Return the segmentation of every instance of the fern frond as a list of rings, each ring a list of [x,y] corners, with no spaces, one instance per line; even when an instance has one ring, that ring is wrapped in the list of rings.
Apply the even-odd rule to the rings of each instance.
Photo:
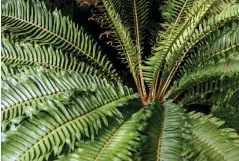
[[[189,39],[184,45],[180,43],[181,39],[176,46],[178,47],[174,49],[176,51],[175,54],[168,54],[165,59],[166,62],[164,66],[164,70],[162,76],[162,80],[163,84],[165,81],[165,84],[161,93],[161,96],[165,94],[168,87],[173,77],[181,64],[184,60],[186,55],[191,54],[189,53],[188,53],[194,46],[196,44],[205,37],[209,35],[218,28],[223,26],[230,22],[231,22],[235,19],[238,19],[239,11],[239,5],[233,5],[224,10],[223,12],[209,19],[210,20],[205,20],[201,22],[196,30],[192,31],[191,35],[189,34],[188,33]],[[187,42],[190,41],[190,43]]]
[[[130,36],[129,28],[128,27],[124,25],[123,20],[121,20],[121,16],[117,13],[117,10],[119,6],[114,3],[117,3],[117,0],[112,0],[106,1],[108,0],[103,0],[103,5],[101,6],[99,6],[102,13],[102,16],[108,25],[111,30],[112,28],[112,31],[110,31],[110,35],[115,37],[117,39],[118,45],[115,47],[123,54],[125,54],[125,58],[131,70],[131,72],[137,70],[135,69],[137,66],[137,62],[138,62],[136,53],[134,48],[134,44]]]
[[[101,131],[99,137],[96,137],[95,141],[80,142],[77,144],[78,148],[71,153],[65,156],[61,156],[58,161],[65,161],[69,160],[73,161],[84,160],[98,161],[113,160],[131,160],[132,154],[135,150],[137,145],[140,138],[140,134],[137,130],[143,129],[146,124],[141,122],[145,119],[145,110],[142,109],[130,117],[129,113],[121,119],[119,119],[116,121],[112,121],[109,126],[105,129]]]
[[[174,98],[174,99],[178,98],[181,93],[185,92],[182,98],[182,102],[188,101],[190,100],[194,100],[198,97],[204,96],[209,93],[215,93],[218,91],[228,90],[228,87],[233,87],[231,88],[238,86],[239,80],[239,66],[238,60],[230,59],[228,59],[215,64],[213,63],[209,63],[205,65],[190,73],[186,74],[181,78],[179,82],[174,85],[168,92],[168,96],[165,97],[168,98]]]
[[[214,81],[215,88],[207,91],[206,92],[202,90],[198,93],[193,95],[194,96],[189,96],[187,91],[185,96],[181,101],[185,104],[189,104],[187,105],[194,104],[214,105],[217,104],[225,104],[229,106],[237,106],[239,102],[238,99],[239,90],[238,85],[238,78],[233,78],[227,79],[223,78],[222,80],[218,81]],[[205,87],[206,89],[208,85],[207,83],[209,82],[207,82],[202,85],[201,84],[201,88]],[[223,85],[220,87],[221,83]]]
[[[4,62],[1,62],[1,80],[5,80],[12,75],[14,75],[19,72],[19,70],[11,66],[6,65]]]
[[[45,102],[50,99],[50,100],[55,99],[63,99],[68,95],[73,92],[78,91],[93,90],[97,87],[107,87],[111,85],[104,80],[96,77],[77,73],[70,73],[66,72],[62,74],[63,73],[58,73],[54,71],[42,71],[40,69],[33,71],[32,70],[22,73],[20,73],[8,78],[4,83],[2,90],[2,107],[1,105],[2,120],[11,119],[15,117],[20,116],[29,111],[36,109],[38,105]]]
[[[153,48],[153,56],[148,59],[149,60],[145,62],[148,66],[143,67],[145,70],[144,74],[147,79],[146,81],[150,83],[151,89],[151,94],[153,98],[158,87],[157,86],[158,80],[162,66],[166,60],[166,56],[171,55],[177,51],[183,45],[179,45],[185,43],[189,38],[189,37],[200,21],[203,17],[207,10],[211,7],[214,2],[214,0],[209,0],[211,1],[208,1],[203,4],[203,1],[200,1],[198,5],[196,2],[192,8],[193,12],[183,23],[178,24],[178,23],[177,19],[172,25],[167,25],[166,30],[163,34],[159,34],[156,42],[154,47]],[[178,16],[182,15],[181,14],[180,12]],[[152,87],[151,85],[152,82]]]
[[[112,68],[111,61],[107,60],[105,55],[103,55],[101,51],[95,42],[81,29],[66,17],[62,16],[60,12],[56,10],[52,13],[47,11],[45,7],[42,3],[33,1],[34,2],[24,2],[24,0],[13,0],[2,7],[2,14],[1,16],[2,20],[1,22],[3,27],[17,35],[24,35],[27,37],[24,41],[36,42],[41,45],[49,44],[56,48],[61,48],[61,50],[73,53],[79,56],[85,60],[90,62],[94,66],[100,69],[109,75],[115,78],[115,72]]]
[[[37,44],[31,45],[33,44],[25,43],[11,43],[7,40],[2,40],[1,57],[2,63],[3,61],[6,65],[17,66],[26,66],[30,67],[42,66],[48,69],[53,69],[59,71],[66,71],[70,72],[74,71],[77,72],[94,76],[103,77],[109,78],[109,80],[113,79],[117,80],[121,80],[115,76],[117,75],[107,75],[110,73],[105,73],[102,69],[98,69],[88,64],[83,62],[78,58],[72,54],[69,55],[65,53],[58,49],[54,50],[52,47],[40,46]]]
[[[119,49],[126,59],[128,65],[132,74],[137,87],[140,94],[143,98],[146,94],[143,78],[142,79],[141,59],[141,54],[137,52],[136,47],[135,49],[134,43],[131,36],[129,27],[125,26],[123,22],[125,21],[121,19],[120,13],[119,15],[117,12],[118,5],[115,5],[116,2],[113,0],[102,0],[103,4],[101,7],[102,7],[103,16],[106,21],[109,25],[111,29],[114,29],[109,33],[113,35],[114,35],[117,41],[116,44],[117,44],[116,48]]]
[[[228,7],[230,7],[232,5],[237,3],[237,0],[217,0],[210,10],[208,11],[205,17],[206,19],[216,15],[217,14],[219,14]]]
[[[125,11],[125,17],[127,21],[127,23],[131,30],[132,35],[136,49],[137,53],[141,55],[143,51],[142,51],[144,47],[143,44],[144,44],[143,40],[144,40],[148,23],[149,19],[149,10],[150,2],[145,0],[126,0],[121,4],[125,7],[123,8]]]
[[[161,88],[161,92],[157,94],[162,96],[164,95],[174,75],[185,56],[193,47],[199,41],[219,27],[226,24],[226,22],[230,22],[234,18],[235,20],[238,16],[238,5],[234,5],[230,7],[219,15],[216,16],[207,21],[203,21],[203,17],[210,8],[213,5],[214,1],[200,1],[200,4],[195,3],[193,7],[194,11],[190,15],[182,24],[177,24],[177,28],[173,25],[168,25],[166,30],[163,34],[159,34],[158,43],[155,44],[154,51],[154,55],[145,63],[151,66],[145,66],[145,77],[147,77],[147,81],[151,82],[153,81],[154,86],[157,86],[158,81],[159,83],[158,77],[162,74],[161,86],[158,89],[158,93]],[[163,74],[159,71],[163,69]],[[196,28],[199,26],[199,29]]]
[[[195,54],[191,54],[188,58],[185,58],[185,64],[181,66],[179,70],[180,74],[182,73],[186,73],[194,70],[201,66],[210,62],[212,62],[216,63],[222,59],[227,59],[225,58],[233,59],[237,59],[238,52],[239,46],[239,39],[237,35],[239,35],[239,24],[233,23],[231,27],[227,27],[221,31],[219,30],[207,38],[199,45],[198,46],[198,50]]]
[[[148,27],[149,13],[149,7],[150,2],[146,0],[124,0],[123,3],[124,6],[125,4],[124,10],[125,8],[125,14],[128,16],[125,16],[127,20],[127,24],[130,26],[133,39],[135,45],[135,49],[137,54],[138,60],[138,64],[140,79],[140,83],[143,91],[142,91],[144,96],[146,95],[145,86],[143,78],[142,67],[142,58],[144,46],[144,42],[146,33],[147,25]]]
[[[168,23],[175,23],[177,20],[177,23],[181,21],[185,20],[190,11],[193,6],[194,0],[168,0],[163,2],[164,3],[162,7],[159,9],[162,11],[162,15],[164,19],[166,19]]]
[[[189,122],[191,126],[190,129],[192,133],[191,134],[185,141],[186,142],[188,146],[186,150],[190,151],[191,152],[185,154],[186,159],[195,160],[227,160],[234,161],[238,160],[239,152],[239,137],[235,132],[235,130],[227,128],[223,129],[220,129],[220,126],[225,122],[218,120],[220,119],[210,116],[212,115],[206,116],[204,114],[198,113],[190,113],[188,114],[189,120]]]
[[[7,161],[18,160],[41,160],[48,159],[50,155],[59,156],[64,146],[67,145],[70,149],[74,149],[75,140],[81,141],[85,137],[89,137],[93,139],[101,127],[103,122],[106,126],[108,125],[107,116],[121,116],[120,112],[117,108],[126,104],[131,100],[137,102],[138,94],[134,94],[124,87],[120,86],[115,88],[109,87],[107,89],[101,88],[103,89],[98,88],[93,92],[87,92],[71,95],[67,102],[63,102],[55,100],[49,100],[41,103],[42,108],[47,109],[38,113],[31,119],[24,121],[21,126],[14,131],[9,131],[6,133],[6,137],[2,145],[2,159]]]
[[[184,126],[183,112],[181,108],[177,105],[172,103],[171,101],[167,101],[161,105],[161,104],[156,101],[155,104],[149,105],[152,111],[152,115],[149,120],[148,122],[148,126],[145,130],[146,136],[141,154],[142,158],[143,161],[146,160],[150,161],[157,160],[180,160],[181,155],[183,150],[181,144],[182,146],[183,133],[182,129]]]

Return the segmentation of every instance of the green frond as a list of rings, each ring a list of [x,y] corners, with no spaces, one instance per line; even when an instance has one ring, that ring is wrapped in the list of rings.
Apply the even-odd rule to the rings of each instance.
[[[168,23],[173,23],[177,20],[179,22],[185,20],[190,11],[190,10],[193,6],[194,0],[167,0],[162,3],[164,3],[162,7],[159,9],[162,11],[162,15],[164,19],[166,19]]]
[[[71,95],[67,94],[68,99],[64,101],[55,99],[54,100],[48,99],[44,102],[39,102],[38,106],[44,110],[36,114],[30,119],[25,120],[15,131],[9,131],[5,133],[5,137],[2,144],[2,160],[6,161],[19,160],[40,160],[48,159],[50,155],[59,156],[65,146],[69,147],[69,150],[73,150],[76,141],[80,141],[87,137],[93,139],[103,125],[102,124],[108,125],[107,116],[114,116],[121,117],[122,115],[118,108],[127,104],[131,101],[138,102],[138,94],[133,94],[125,87],[120,86],[118,87],[98,88],[94,91],[80,93]],[[133,122],[131,121],[126,125],[126,129]],[[135,130],[131,129],[129,130],[133,131]]]
[[[206,11],[210,8],[214,1],[210,0],[204,4],[200,0],[200,4],[195,3],[194,7],[193,5],[194,13],[195,14],[190,13],[192,14],[185,20],[180,24],[177,24],[177,27],[176,24],[178,22],[175,22],[171,25],[166,24],[165,28],[167,30],[162,33],[160,32],[158,36],[157,41],[154,47],[153,48],[153,53],[154,55],[145,63],[149,65],[151,64],[155,65],[154,69],[157,69],[153,72],[155,73],[149,73],[145,75],[152,75],[150,80],[152,81],[155,76],[155,75],[160,69],[165,60],[166,56],[173,55],[178,49],[182,48],[182,45],[179,46],[178,44],[182,44],[186,42],[189,38],[189,36],[194,30],[197,26],[201,19],[197,18],[196,20],[195,16],[200,17],[202,18]],[[147,71],[147,66],[145,67],[146,71]],[[180,12],[179,15],[177,16],[180,16]]]
[[[141,52],[140,46],[136,45],[136,47],[132,38],[132,34],[130,32],[130,27],[123,21],[127,21],[123,18],[122,17],[122,13],[121,15],[117,13],[117,10],[122,7],[118,4],[120,4],[118,0],[102,0],[103,5],[99,6],[103,19],[109,27],[111,31],[104,33],[108,37],[107,35],[111,35],[111,36],[114,40],[110,42],[116,44],[116,48],[119,52],[119,53],[123,55],[133,76],[134,81],[136,85],[138,91],[141,97],[145,97],[147,95],[144,83],[142,71],[142,65]]]
[[[138,54],[142,54],[144,46],[143,46],[147,28],[149,19],[149,13],[150,1],[144,0],[125,0],[121,2],[124,7],[125,15],[126,22],[127,20],[127,24],[130,28],[132,35],[133,40],[136,47],[136,50]]]
[[[2,79],[2,97],[1,101],[2,105],[1,107],[2,121],[8,119],[8,120],[26,113],[33,112],[37,109],[39,105],[46,103],[49,100],[60,100],[76,92],[94,90],[98,87],[107,88],[111,85],[104,80],[99,78],[87,75],[71,72],[73,73],[66,72],[62,73],[58,73],[54,71],[43,71],[38,69],[34,71],[32,69],[22,73],[16,74],[4,81]]]
[[[142,160],[152,161],[159,160],[180,160],[180,159],[182,152],[182,145],[183,133],[182,129],[184,126],[183,112],[180,106],[177,105],[172,103],[171,101],[167,101],[161,105],[160,103],[156,101],[155,104],[151,104],[149,108],[152,110],[152,115],[149,120],[148,123],[148,127],[145,129],[146,137],[144,141],[143,148],[141,154]]]
[[[149,66],[144,66],[144,73],[147,81],[151,84],[154,79],[154,84],[160,75],[162,75],[162,83],[165,86],[161,94],[164,95],[174,75],[188,52],[199,42],[204,38],[217,29],[222,26],[233,20],[237,19],[239,14],[238,9],[239,5],[233,5],[229,7],[222,12],[218,15],[214,16],[209,19],[204,20],[203,18],[206,13],[213,5],[215,1],[200,1],[194,4],[193,9],[194,7],[193,13],[191,13],[183,23],[175,25],[175,24],[165,26],[166,31],[162,33],[159,33],[159,36],[153,50],[154,55],[145,63]],[[162,69],[163,73],[159,71]]]
[[[223,10],[223,12],[212,17],[207,20],[199,21],[201,23],[198,23],[198,27],[193,29],[188,28],[183,34],[182,32],[182,37],[175,41],[172,52],[166,55],[165,60],[166,62],[164,66],[164,70],[162,76],[163,81],[164,81],[169,77],[172,72],[172,71],[177,70],[180,65],[180,63],[184,60],[186,55],[190,55],[189,51],[193,49],[197,43],[200,43],[202,39],[209,36],[220,27],[222,27],[227,24],[231,22],[234,20],[238,19],[239,11],[239,5],[232,5],[227,8],[227,9]],[[234,34],[232,29],[233,41],[237,41],[238,38],[235,38],[238,33],[238,26],[233,26],[235,27]],[[224,39],[223,43],[227,43]],[[235,43],[234,45],[238,46],[239,45]]]
[[[137,56],[136,52],[134,48],[134,44],[132,40],[130,32],[129,27],[125,26],[124,22],[125,21],[121,19],[121,15],[117,13],[117,10],[119,10],[119,5],[117,0],[102,0],[103,4],[102,6],[99,6],[102,14],[103,19],[108,25],[110,29],[110,36],[115,40],[116,48],[119,52],[124,58],[126,60],[129,67],[131,71],[132,72],[136,70],[137,64],[139,60]]]
[[[228,7],[229,7],[233,4],[236,4],[237,2],[237,0],[219,0],[215,1],[215,3],[212,7],[207,13],[205,17],[206,18],[210,18],[210,17],[215,15],[218,14],[219,14]]]
[[[138,83],[139,85],[142,89],[142,96],[145,97],[147,96],[146,92],[145,85],[143,78],[142,65],[142,58],[145,41],[149,19],[149,13],[150,1],[146,0],[126,0],[122,1],[122,5],[124,5],[125,13],[125,19],[126,17],[127,24],[130,28],[130,32],[134,43],[134,49],[136,53],[137,59],[137,63],[138,73],[140,78]]]
[[[1,49],[1,59],[6,65],[11,66],[26,66],[31,67],[42,66],[48,69],[53,69],[57,71],[67,71],[71,72],[73,71],[77,72],[94,76],[102,77],[106,77],[106,78],[119,80],[120,79],[115,76],[117,75],[107,75],[110,73],[105,73],[102,69],[98,69],[86,63],[81,61],[78,57],[73,55],[74,54],[67,54],[58,49],[54,50],[52,47],[40,46],[38,44],[20,43],[10,43],[8,40],[4,39],[6,40],[2,40]]]
[[[13,0],[8,3],[2,7],[1,21],[2,27],[12,32],[16,35],[23,35],[27,38],[23,41],[36,42],[41,45],[50,44],[55,48],[59,48],[65,52],[70,52],[81,57],[86,61],[90,62],[94,66],[100,69],[109,75],[115,78],[115,70],[112,70],[112,65],[110,61],[106,59],[106,55],[103,55],[101,51],[95,42],[81,29],[68,18],[61,15],[61,12],[56,10],[52,13],[47,11],[45,7],[42,3],[33,1],[34,2],[24,2],[24,0]]]
[[[216,63],[222,59],[226,59],[227,58],[232,59],[236,58],[238,54],[239,44],[239,39],[237,35],[239,35],[239,24],[233,23],[230,27],[226,27],[221,31],[219,30],[206,39],[199,45],[198,46],[198,50],[195,54],[191,54],[188,58],[185,58],[185,64],[179,69],[180,75],[181,73],[183,74],[187,72],[192,71],[205,64],[212,62]]]
[[[230,93],[230,89],[234,90],[238,87],[239,81],[239,66],[238,59],[226,59],[226,60],[219,62],[215,64],[214,63],[210,63],[206,64],[192,72],[187,74],[187,73],[181,78],[179,82],[174,84],[168,92],[166,98],[171,98],[175,99],[180,98],[180,102],[184,104],[187,102],[187,103],[198,100],[197,99],[201,97],[204,98],[202,99],[207,98],[206,95],[212,93],[221,92],[225,90],[227,92],[224,94]],[[178,97],[182,94],[183,93],[182,97]]]
[[[187,146],[185,154],[185,158],[191,160],[213,160],[222,161],[226,160],[231,161],[236,161],[238,160],[239,152],[239,138],[238,134],[235,133],[235,130],[227,128],[223,129],[220,129],[220,127],[224,122],[219,120],[218,118],[213,117],[210,115],[207,116],[203,114],[199,113],[189,113],[188,116],[190,125],[191,125],[190,129],[192,133],[188,137],[185,141],[187,144]]]
[[[214,93],[206,99],[201,98],[199,99],[202,103],[203,104],[207,104],[203,102],[206,102],[205,100],[207,100],[208,105],[209,104],[213,104],[223,102],[227,103],[233,106],[238,104],[233,104],[232,102],[236,103],[235,99],[237,99],[238,97],[238,92],[239,90],[238,85],[234,85],[238,83],[235,83],[238,82],[238,79],[233,81],[236,81],[234,82],[232,82],[231,85],[232,86],[228,85],[227,84],[228,88],[226,89],[223,85],[221,89],[220,87],[220,92]],[[236,95],[236,98],[235,97]]]
[[[19,72],[19,70],[11,66],[7,65],[3,62],[1,60],[1,80],[5,80],[12,75],[14,75]]]
[[[118,161],[123,160],[131,160],[132,156],[132,153],[134,153],[138,143],[140,139],[140,133],[137,131],[144,128],[145,124],[143,121],[146,117],[145,110],[142,109],[130,117],[129,113],[121,119],[118,119],[111,122],[108,127],[100,131],[99,136],[94,141],[90,141],[80,142],[77,145],[77,149],[71,153],[65,156],[60,157],[59,161],[68,161],[66,160],[73,161],[84,160],[95,161],[118,160]]]

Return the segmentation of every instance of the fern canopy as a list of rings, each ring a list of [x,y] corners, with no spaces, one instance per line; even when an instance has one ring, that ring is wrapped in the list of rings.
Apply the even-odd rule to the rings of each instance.
[[[106,44],[116,49],[122,61],[126,63],[133,78],[136,89],[128,87],[118,75],[111,62],[95,40],[80,26],[62,14],[60,10],[49,11],[43,2],[36,0],[10,0],[2,5],[1,14],[2,35],[1,44],[1,114],[2,152],[1,161],[43,161],[47,160],[70,161],[82,160],[87,161],[128,161],[132,160],[139,161],[166,161],[193,160],[238,161],[239,155],[239,140],[238,131],[239,76],[239,4],[234,0],[163,0],[159,9],[163,19],[161,23],[157,24],[151,19],[155,2],[143,0],[77,0],[78,4],[94,4],[91,20],[98,22],[104,29],[104,33],[99,34],[99,39],[106,40]],[[209,114],[199,113],[198,105],[207,105]],[[151,55],[147,53],[152,45]]]
[[[34,73],[26,78],[22,78],[23,82],[15,82],[17,87],[13,89],[7,89],[12,93],[10,99],[6,92],[2,91],[4,97],[2,102],[8,106],[2,108],[2,119],[11,119],[25,114],[27,115],[31,114],[30,118],[23,121],[21,126],[17,127],[15,130],[11,129],[5,133],[7,136],[4,140],[3,147],[3,159],[8,160],[21,160],[48,159],[50,154],[59,155],[64,145],[67,144],[70,148],[74,148],[75,139],[80,140],[84,137],[90,137],[94,140],[94,136],[102,126],[102,124],[108,125],[107,116],[111,116],[116,115],[120,118],[121,114],[117,107],[122,106],[131,100],[137,100],[138,95],[133,93],[133,91],[119,84],[117,88],[101,80],[91,77],[92,80],[96,81],[94,86],[89,79],[81,84],[84,85],[88,84],[90,88],[75,88],[73,87],[79,85],[80,78],[73,74],[62,74],[62,79],[55,73],[43,73],[42,74]],[[17,91],[13,95],[13,91],[19,88],[26,90]],[[82,80],[87,79],[87,75],[83,75]],[[17,100],[15,102],[9,102],[9,100]],[[8,83],[9,87],[14,85]],[[44,82],[44,86],[39,85]],[[17,150],[14,145],[18,145]],[[38,79],[42,82],[37,82]],[[72,78],[75,78],[74,82]]]
[[[93,64],[97,68],[108,75],[117,80],[114,69],[112,71],[112,65],[110,61],[106,59],[106,55],[103,55],[101,51],[95,42],[80,28],[66,17],[62,16],[60,11],[56,10],[52,13],[47,11],[45,5],[39,2],[31,2],[27,1],[25,4],[24,0],[18,1],[11,1],[2,7],[2,24],[4,29],[10,31],[19,36],[24,35],[25,38],[24,41],[31,42],[36,42],[41,45],[50,44],[56,48],[60,48],[62,51],[71,52],[80,57]]]

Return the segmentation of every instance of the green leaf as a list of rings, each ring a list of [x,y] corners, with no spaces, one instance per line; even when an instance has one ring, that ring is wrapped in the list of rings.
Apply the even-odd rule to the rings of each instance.
[[[93,85],[104,88],[111,85],[103,79],[91,76],[73,72],[71,73],[67,72],[61,73],[57,73],[56,71],[34,70],[30,70],[27,72],[18,74],[8,78],[6,81],[1,81],[5,84],[2,89],[2,108],[1,106],[2,121],[11,119],[15,117],[20,116],[27,112],[25,108],[29,107],[38,109],[41,105],[45,110],[44,104],[49,100],[59,100],[63,101],[68,99],[70,96],[76,92],[91,90]]]
[[[77,57],[72,54],[68,55],[67,53],[63,53],[60,49],[55,50],[51,47],[41,46],[37,44],[31,45],[33,44],[27,43],[10,43],[7,39],[2,40],[1,56],[2,62],[9,66],[13,66],[15,68],[20,68],[23,66],[29,67],[33,67],[42,66],[48,69],[53,69],[57,71],[69,71],[69,72],[73,71],[77,72],[94,76],[98,76],[100,77],[104,76],[109,78],[109,80],[114,79],[109,75],[104,74],[104,70],[98,69],[93,66],[81,61]],[[116,78],[115,81],[120,79]]]
[[[142,160],[149,160],[147,161],[156,160],[180,160],[181,155],[183,151],[182,147],[183,139],[183,133],[182,129],[184,126],[184,118],[182,109],[178,105],[174,104],[170,101],[167,101],[161,105],[158,101],[156,101],[148,106],[152,111],[152,115],[148,122],[148,127],[145,129],[146,137],[143,144],[143,148],[141,154]]]
[[[145,127],[144,119],[148,116],[144,113],[148,112],[142,109],[131,116],[132,113],[126,113],[123,118],[115,120],[111,120],[111,121],[108,127],[101,130],[99,134],[94,141],[86,140],[88,141],[77,143],[77,149],[71,153],[60,157],[58,161],[72,160],[70,161],[83,160],[101,161],[110,160],[131,160],[132,154],[136,149],[139,140],[141,135],[138,131]]]
[[[82,94],[72,96],[69,104],[48,100],[52,104],[44,104],[44,106],[48,106],[50,109],[46,111],[42,111],[37,114],[31,119],[24,121],[20,127],[15,131],[7,131],[5,140],[2,144],[2,160],[41,160],[46,159],[51,154],[57,156],[61,153],[63,146],[67,144],[70,149],[74,149],[74,145],[77,139],[79,141],[85,137],[90,137],[94,140],[95,135],[102,126],[103,121],[106,126],[108,126],[107,116],[121,116],[119,110],[116,108],[126,105],[131,100],[138,101],[138,94],[122,93],[116,88],[114,89],[114,93],[107,89],[103,88],[90,93],[86,92]],[[103,102],[99,100],[105,100]]]
[[[101,51],[95,42],[81,29],[67,17],[62,16],[60,12],[56,10],[52,13],[47,11],[43,3],[32,1],[34,2],[24,2],[24,0],[13,0],[2,6],[2,16],[1,14],[2,22],[2,27],[12,32],[17,35],[23,35],[28,37],[23,41],[36,42],[41,45],[50,44],[55,48],[59,48],[65,52],[70,52],[75,54],[79,56],[89,62],[95,67],[100,69],[104,74],[112,77],[117,80],[117,76],[112,68],[111,61],[107,60],[105,55],[103,55]]]
[[[190,113],[188,114],[189,120],[189,122],[191,126],[190,129],[192,133],[191,134],[185,141],[187,144],[187,150],[191,151],[191,153],[188,153],[186,156],[187,159],[198,160],[227,160],[234,161],[238,160],[239,152],[239,138],[238,134],[235,133],[235,130],[227,128],[223,129],[220,129],[220,126],[224,123],[217,118],[213,117],[210,115],[207,116],[203,114],[199,113]]]

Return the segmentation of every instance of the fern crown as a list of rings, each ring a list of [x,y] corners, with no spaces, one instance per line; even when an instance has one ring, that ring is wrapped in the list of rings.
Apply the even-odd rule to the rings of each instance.
[[[136,161],[140,160],[145,161],[213,160],[218,161],[238,161],[239,155],[239,140],[238,131],[232,128],[238,128],[239,120],[239,5],[235,0],[163,0],[159,3],[152,0],[78,0],[73,2],[79,6],[91,5],[93,15],[89,19],[90,24],[97,24],[105,30],[96,39],[84,30],[84,25],[76,23],[68,17],[64,16],[60,10],[49,11],[44,3],[37,0],[10,0],[2,5],[1,14],[2,35],[1,46],[1,101],[2,161],[41,161],[45,160],[72,161],[82,160],[87,161]],[[99,46],[99,42],[104,42],[107,47],[117,51],[117,59],[126,65],[135,86],[130,86],[130,81],[125,80],[117,69],[110,56]],[[201,113],[198,105],[203,108],[209,107],[209,114]],[[161,16],[162,22],[158,22],[153,18]],[[226,113],[231,116],[224,117]]]

